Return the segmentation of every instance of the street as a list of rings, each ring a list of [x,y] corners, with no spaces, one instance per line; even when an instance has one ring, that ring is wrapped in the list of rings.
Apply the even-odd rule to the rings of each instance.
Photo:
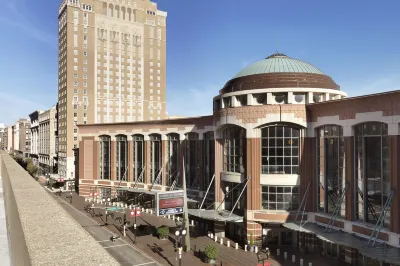
[[[122,265],[140,266],[145,265],[152,266],[161,265],[152,259],[142,251],[134,247],[122,239],[116,239],[114,243],[110,239],[111,236],[115,235],[105,227],[100,225],[94,220],[78,210],[68,202],[61,197],[57,197],[51,193],[54,197],[69,214],[106,250]]]

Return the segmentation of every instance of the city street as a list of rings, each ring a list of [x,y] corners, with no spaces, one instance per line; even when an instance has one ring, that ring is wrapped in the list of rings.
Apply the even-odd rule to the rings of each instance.
[[[54,195],[56,199],[71,216],[88,232],[92,237],[98,241],[100,245],[104,247],[121,265],[142,266],[155,266],[160,264],[156,262],[143,252],[140,250],[134,247],[122,239],[116,239],[114,243],[110,240],[111,236],[115,235],[105,227],[100,225],[95,221],[78,210],[68,202],[64,200],[64,198],[57,197]]]

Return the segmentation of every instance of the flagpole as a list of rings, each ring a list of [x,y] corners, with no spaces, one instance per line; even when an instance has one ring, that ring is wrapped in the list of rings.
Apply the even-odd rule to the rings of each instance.
[[[186,178],[185,167],[184,156],[183,158],[183,176],[182,174],[183,180],[183,184],[184,198],[183,217],[184,215],[183,225],[187,232],[185,236],[184,250],[185,252],[190,250],[190,236],[189,223],[188,212],[187,197],[186,182]]]

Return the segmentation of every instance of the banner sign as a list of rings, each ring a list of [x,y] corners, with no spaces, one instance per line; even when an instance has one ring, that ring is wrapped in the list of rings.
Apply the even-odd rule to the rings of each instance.
[[[156,194],[156,210],[157,216],[179,214],[183,213],[184,201],[184,194],[183,190],[178,190],[176,191],[160,192]]]

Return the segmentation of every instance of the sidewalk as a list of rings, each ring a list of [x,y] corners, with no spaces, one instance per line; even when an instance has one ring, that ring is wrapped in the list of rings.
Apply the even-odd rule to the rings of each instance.
[[[143,213],[137,219],[137,242],[136,246],[161,264],[173,266],[178,265],[177,254],[174,249],[175,235],[174,237],[175,227],[181,224],[169,218],[157,217],[153,214]],[[206,236],[191,237],[191,250],[183,254],[182,261],[182,265],[198,266],[211,265],[202,261],[196,254],[209,244],[215,244],[218,248],[218,255],[215,265],[232,266],[256,266],[258,263],[257,255],[240,249],[236,250],[234,247],[234,242],[231,241],[231,247],[226,247],[226,239],[224,239],[224,244],[222,245]],[[118,213],[114,213],[114,219],[109,217],[107,220],[108,225],[105,225],[104,209],[95,209],[95,215],[90,214],[84,209],[89,203],[75,193],[73,193],[72,205],[86,215],[90,216],[101,225],[107,226],[108,229],[120,236],[130,243],[133,243],[134,237],[133,228],[128,228],[126,237],[121,236],[123,234],[119,217],[122,221],[122,214]],[[299,260],[299,254],[292,250],[288,250],[288,259],[284,261],[283,256],[284,251],[282,248],[280,257],[276,257],[276,252],[272,250],[272,255],[268,261],[271,266],[289,266],[300,265]],[[313,266],[320,265],[337,265],[333,259],[329,260],[326,258],[315,255],[308,255],[302,256],[305,266],[311,261]],[[170,236],[168,240],[161,240],[151,234],[161,225],[166,225],[170,227]],[[296,263],[291,263],[292,254],[296,254]],[[69,193],[62,193],[61,197],[65,200]],[[96,206],[105,207],[97,204]],[[142,229],[146,228],[146,230],[138,230]]]

